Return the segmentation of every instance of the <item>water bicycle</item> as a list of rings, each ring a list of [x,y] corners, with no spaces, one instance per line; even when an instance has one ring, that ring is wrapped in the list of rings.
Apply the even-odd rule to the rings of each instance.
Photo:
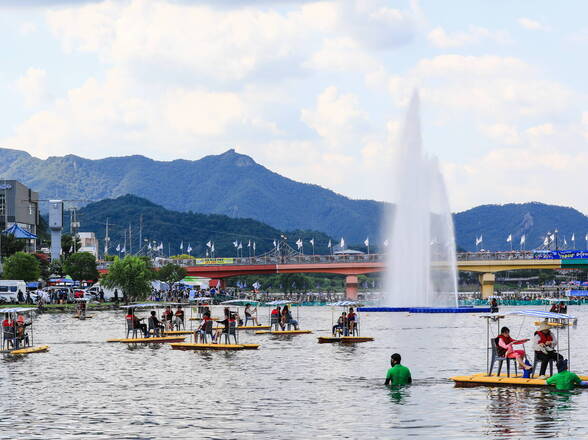
[[[299,311],[300,307],[299,304],[286,300],[277,300],[263,304],[270,307],[269,311],[270,321],[270,330],[259,330],[254,333],[259,335],[263,334],[282,335],[290,335],[309,334],[313,332],[310,330],[304,330],[298,329],[299,317]],[[271,312],[277,309],[271,310],[271,305],[276,307],[281,306],[288,307],[289,311],[291,306],[296,306],[296,320],[292,320],[284,324],[286,330],[281,329],[281,316]],[[294,326],[293,330],[290,328]]]
[[[257,321],[258,325],[248,325],[248,319],[246,315],[245,318],[244,325],[239,325],[236,330],[268,330],[272,327],[269,325],[265,325],[259,324],[259,320],[257,312],[257,308],[261,303],[257,301],[244,300],[240,299],[235,300],[230,300],[222,302],[221,305],[239,305],[244,306],[251,305],[255,306],[255,314],[252,322],[256,323]],[[237,311],[238,314],[238,308]]]
[[[529,378],[517,373],[517,363],[515,359],[506,357],[498,352],[496,337],[490,335],[490,327],[495,321],[497,329],[497,335],[501,333],[500,321],[508,317],[524,317],[539,318],[540,322],[533,322],[533,324],[545,324],[553,328],[556,333],[556,340],[561,347],[560,335],[566,337],[565,348],[557,352],[561,354],[565,353],[570,366],[571,364],[570,327],[576,327],[577,321],[576,317],[569,315],[536,310],[521,310],[503,313],[494,313],[479,315],[479,317],[486,320],[486,373],[479,373],[468,375],[451,377],[457,386],[465,387],[485,385],[490,386],[538,386],[543,387],[547,386],[546,381],[532,376],[536,367],[542,362],[535,357]],[[510,361],[514,362],[515,375],[510,375]],[[506,362],[507,374],[501,374],[501,369],[504,362]],[[548,365],[552,375],[554,361],[550,360]],[[496,374],[493,373],[494,364],[498,364]],[[578,376],[584,381],[588,380],[588,376]]]
[[[88,315],[86,314],[87,310],[87,304],[91,301],[87,298],[74,298],[74,301],[76,305],[74,313],[73,318],[82,320],[89,319],[93,318],[96,315]]]
[[[0,309],[0,316],[2,319],[2,348],[1,352],[13,355],[22,355],[48,351],[49,345],[34,346],[33,315],[37,308],[30,308],[12,308]],[[29,314],[28,322],[24,317]]]
[[[331,308],[331,324],[333,329],[333,336],[328,337],[322,336],[318,337],[318,343],[342,343],[346,344],[353,343],[358,343],[374,341],[373,337],[360,336],[360,320],[359,313],[355,312],[355,317],[351,322],[344,318],[344,322],[340,323],[340,317],[343,312],[347,312],[348,308],[358,307],[362,305],[358,302],[345,300],[328,304]],[[335,317],[334,311],[338,309],[342,312],[339,315]]]
[[[172,343],[170,345],[172,349],[177,350],[185,350],[183,351],[191,350],[195,351],[206,350],[232,351],[241,350],[255,350],[259,348],[260,344],[225,344],[203,343]]]
[[[114,343],[159,343],[182,342],[185,340],[185,336],[178,334],[166,335],[160,336],[160,328],[156,326],[154,321],[148,317],[148,323],[144,324],[140,322],[146,318],[136,318],[133,312],[137,309],[152,309],[156,310],[163,307],[172,306],[172,303],[145,303],[141,304],[134,304],[120,307],[127,310],[126,323],[126,337],[118,339],[110,339],[105,342]],[[146,337],[138,337],[141,330]]]

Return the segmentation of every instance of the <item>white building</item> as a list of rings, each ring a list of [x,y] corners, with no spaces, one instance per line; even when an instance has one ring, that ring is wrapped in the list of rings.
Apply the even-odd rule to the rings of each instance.
[[[80,232],[77,234],[80,240],[80,245],[81,247],[77,250],[80,252],[87,252],[93,254],[98,259],[98,245],[99,247],[98,241],[95,235],[95,233],[91,232]]]

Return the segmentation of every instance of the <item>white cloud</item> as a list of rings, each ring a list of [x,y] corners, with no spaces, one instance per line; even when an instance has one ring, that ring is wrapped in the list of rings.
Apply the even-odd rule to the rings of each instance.
[[[511,40],[507,32],[503,30],[492,31],[484,27],[472,26],[466,31],[458,31],[450,33],[440,26],[431,30],[427,36],[428,40],[436,47],[444,49],[476,44],[481,42],[487,40],[502,44],[509,43]]]
[[[34,107],[42,104],[48,95],[46,83],[46,71],[42,69],[30,67],[32,68],[27,69],[26,73],[16,81],[16,87],[22,95],[25,101],[25,105],[28,107]]]
[[[549,27],[536,20],[535,20],[528,18],[522,17],[517,20],[520,26],[525,29],[527,30],[548,31]]]

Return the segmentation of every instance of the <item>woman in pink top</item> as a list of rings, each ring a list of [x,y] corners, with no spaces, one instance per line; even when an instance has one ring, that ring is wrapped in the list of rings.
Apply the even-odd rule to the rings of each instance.
[[[531,369],[532,367],[526,364],[525,361],[526,355],[524,350],[514,350],[513,346],[517,344],[522,344],[529,341],[529,339],[515,340],[510,337],[510,331],[507,327],[503,327],[500,334],[497,338],[497,350],[499,355],[509,358],[515,359],[519,365],[523,369]]]

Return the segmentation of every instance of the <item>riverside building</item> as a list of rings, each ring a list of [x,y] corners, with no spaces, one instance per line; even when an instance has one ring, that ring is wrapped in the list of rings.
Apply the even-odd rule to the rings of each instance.
[[[36,236],[39,223],[39,194],[16,180],[0,180],[0,230],[3,231],[15,225],[24,230]],[[31,251],[35,251],[35,240],[28,240],[27,246],[27,250]]]

